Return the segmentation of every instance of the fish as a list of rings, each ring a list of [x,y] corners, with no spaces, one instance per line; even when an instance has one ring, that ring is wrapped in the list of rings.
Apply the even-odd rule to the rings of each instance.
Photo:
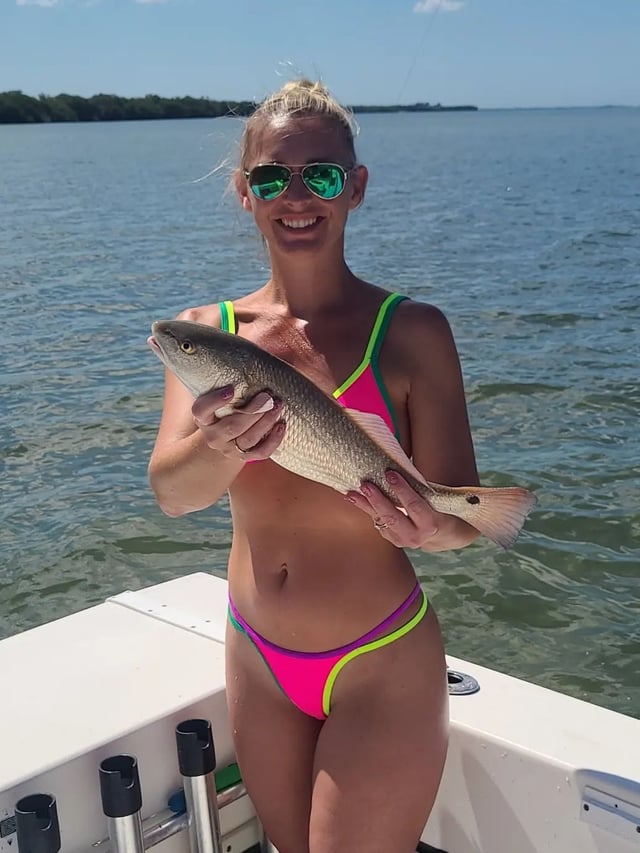
[[[454,487],[428,481],[415,466],[380,416],[344,407],[293,366],[247,339],[206,324],[183,320],[159,320],[152,323],[147,343],[164,364],[196,398],[208,391],[232,385],[234,396],[215,413],[217,417],[225,417],[261,391],[282,402],[280,419],[286,423],[283,439],[270,458],[288,471],[331,488],[344,495],[359,490],[365,481],[373,482],[398,508],[402,504],[384,475],[390,470],[398,472],[434,510],[461,518],[501,548],[508,549],[514,545],[529,514],[537,500],[533,493],[519,486],[497,487],[464,486]]]

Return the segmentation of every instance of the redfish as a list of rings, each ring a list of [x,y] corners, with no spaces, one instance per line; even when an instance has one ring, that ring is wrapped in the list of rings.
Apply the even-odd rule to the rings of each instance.
[[[329,487],[343,494],[360,489],[364,481],[371,481],[396,504],[401,505],[384,475],[387,470],[396,470],[437,511],[461,518],[499,546],[509,548],[514,544],[528,515],[536,503],[535,495],[523,488],[450,487],[427,481],[404,451],[383,420],[377,415],[345,408],[292,366],[249,341],[211,326],[187,321],[157,321],[152,324],[152,336],[147,340],[155,353],[195,397],[213,389],[229,385],[234,386],[234,398],[217,413],[220,418],[263,390],[283,402],[281,418],[287,424],[281,444],[271,455],[272,460],[291,472]]]

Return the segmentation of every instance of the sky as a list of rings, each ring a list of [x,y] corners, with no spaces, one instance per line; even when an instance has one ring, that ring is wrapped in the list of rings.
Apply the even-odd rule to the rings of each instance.
[[[145,95],[210,97],[219,100],[259,100],[294,76],[320,77],[338,98],[348,105],[412,103],[473,104],[481,108],[640,105],[640,0],[33,0],[0,0],[0,91],[18,89],[30,95],[67,93],[88,96],[101,92],[131,97]]]

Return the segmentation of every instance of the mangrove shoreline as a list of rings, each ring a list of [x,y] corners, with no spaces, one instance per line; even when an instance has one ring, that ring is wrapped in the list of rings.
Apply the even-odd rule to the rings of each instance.
[[[31,124],[35,123],[117,121],[201,118],[213,118],[229,116],[248,117],[257,106],[255,102],[219,100],[189,97],[166,98],[155,95],[128,98],[109,94],[98,94],[87,98],[69,94],[29,96],[18,90],[0,92],[0,124]],[[447,106],[425,102],[405,105],[355,105],[350,108],[355,113],[439,112],[460,111],[474,111],[479,108],[473,105]]]

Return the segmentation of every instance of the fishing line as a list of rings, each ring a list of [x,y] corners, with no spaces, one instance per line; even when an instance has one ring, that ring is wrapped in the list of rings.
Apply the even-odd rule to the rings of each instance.
[[[443,5],[440,2],[436,7],[432,15],[426,14],[427,20],[419,43],[414,55],[413,59],[407,72],[397,97],[397,103],[401,105],[401,96],[416,65],[419,54],[426,40],[426,38],[433,26],[434,22],[438,15]]]

